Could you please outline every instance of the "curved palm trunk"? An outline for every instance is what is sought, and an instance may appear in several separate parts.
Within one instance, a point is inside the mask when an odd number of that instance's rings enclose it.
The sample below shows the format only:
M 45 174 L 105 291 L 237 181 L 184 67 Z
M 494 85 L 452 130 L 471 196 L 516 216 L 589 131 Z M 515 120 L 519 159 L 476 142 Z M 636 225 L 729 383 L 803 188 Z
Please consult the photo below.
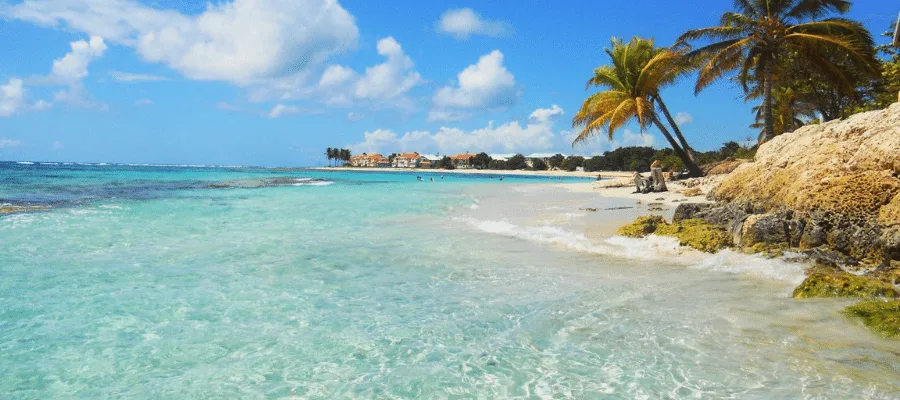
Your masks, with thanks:
M 692 152 L 690 147 L 686 141 L 678 125 L 670 113 L 668 109 L 658 94 L 653 97 L 660 107 L 668 122 L 671 126 L 676 136 L 679 140 L 682 148 L 689 158 L 695 162 L 697 162 Z
M 654 123 L 671 145 L 676 155 L 681 159 L 685 166 L 689 171 L 691 177 L 703 177 L 703 172 L 696 163 L 685 151 L 673 137 L 665 126 L 657 117 L 653 117 L 653 121 Z
M 769 140 L 775 137 L 775 133 L 773 107 L 773 96 L 772 92 L 773 88 L 773 74 L 771 62 L 767 62 L 764 67 L 764 80 L 763 87 L 764 93 L 763 104 L 763 108 L 765 140 Z

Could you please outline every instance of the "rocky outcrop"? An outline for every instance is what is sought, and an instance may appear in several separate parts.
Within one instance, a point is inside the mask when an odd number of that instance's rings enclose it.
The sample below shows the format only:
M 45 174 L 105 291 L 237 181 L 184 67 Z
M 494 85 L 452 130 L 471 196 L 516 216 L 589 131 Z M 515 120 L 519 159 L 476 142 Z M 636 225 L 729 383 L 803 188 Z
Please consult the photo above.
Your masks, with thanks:
M 871 301 L 865 302 L 849 307 L 845 310 L 845 314 L 853 318 L 858 318 L 865 324 L 875 331 L 889 338 L 900 338 L 900 300 L 894 301 Z
M 754 161 L 739 166 L 714 189 L 710 197 L 729 206 L 721 211 L 703 211 L 697 217 L 721 225 L 719 220 L 707 218 L 705 214 L 737 210 L 745 212 L 747 216 L 731 218 L 732 224 L 743 217 L 740 228 L 732 225 L 729 229 L 735 233 L 735 243 L 742 247 L 772 253 L 791 248 L 806 250 L 818 249 L 820 254 L 832 253 L 827 257 L 847 266 L 891 268 L 900 261 L 900 102 L 885 110 L 857 114 L 847 119 L 809 126 L 779 136 L 760 146 Z

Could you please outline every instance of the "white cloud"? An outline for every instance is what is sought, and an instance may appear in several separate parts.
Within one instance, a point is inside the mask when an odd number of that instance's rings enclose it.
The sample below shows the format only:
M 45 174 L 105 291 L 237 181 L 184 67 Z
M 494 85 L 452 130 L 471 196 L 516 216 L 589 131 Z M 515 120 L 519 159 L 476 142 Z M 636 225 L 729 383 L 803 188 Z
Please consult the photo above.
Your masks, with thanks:
M 57 140 L 53 142 L 52 147 L 53 150 L 62 150 L 64 147 L 63 143 L 61 141 Z
M 118 82 L 129 83 L 149 82 L 166 81 L 168 80 L 168 78 L 161 76 L 142 74 L 131 73 L 115 71 L 110 71 L 109 73 L 112 78 Z
M 154 104 L 152 103 L 154 102 L 150 99 L 143 98 L 145 99 L 140 99 L 136 100 L 134 104 L 137 106 L 146 106 Z
M 563 114 L 563 110 L 557 105 L 555 104 L 550 107 L 552 108 L 542 109 L 537 109 L 530 115 L 530 119 L 539 122 L 546 122 L 550 121 Z
M 75 41 L 70 43 L 71 51 L 62 57 L 54 61 L 51 72 L 47 78 L 56 83 L 70 85 L 80 81 L 84 78 L 88 76 L 88 65 L 95 59 L 101 57 L 107 48 L 106 44 L 102 38 L 97 36 L 92 36 L 89 41 L 81 40 Z
M 391 36 L 379 40 L 376 47 L 378 54 L 386 58 L 385 62 L 369 67 L 362 73 L 358 73 L 351 68 L 339 65 L 332 65 L 326 68 L 314 87 L 304 87 L 303 83 L 294 78 L 280 81 L 279 85 L 284 92 L 281 98 L 314 98 L 327 104 L 348 106 L 356 102 L 367 101 L 379 106 L 389 106 L 409 108 L 409 101 L 404 97 L 411 89 L 424 81 L 419 73 L 414 70 L 414 63 L 410 57 L 405 54 L 400 44 Z
M 8 117 L 21 112 L 25 105 L 25 89 L 23 86 L 23 82 L 21 79 L 11 78 L 6 85 L 0 86 L 0 117 Z
M 359 99 L 378 100 L 393 99 L 406 93 L 413 87 L 422 82 L 420 74 L 413 70 L 414 62 L 403 51 L 399 43 L 391 36 L 378 41 L 377 46 L 378 53 L 387 58 L 386 62 L 366 69 L 365 74 L 355 85 L 355 97 Z
M 686 112 L 679 112 L 675 115 L 674 119 L 677 125 L 682 126 L 693 122 L 693 116 L 690 114 Z
M 26 0 L 20 4 L 0 9 L 4 16 L 62 29 L 78 31 L 105 38 L 114 43 L 134 48 L 146 61 L 163 63 L 191 79 L 227 81 L 240 84 L 250 84 L 260 79 L 282 76 L 321 65 L 329 56 L 355 48 L 359 33 L 353 16 L 335 0 L 236 0 L 232 2 L 209 3 L 203 13 L 188 15 L 172 10 L 159 10 L 132 0 Z
M 358 113 L 354 112 L 349 112 L 347 115 L 347 120 L 352 121 L 354 122 L 359 121 L 365 118 L 365 115 L 363 114 Z
M 503 66 L 504 56 L 499 50 L 495 50 L 490 53 L 480 57 L 477 63 L 469 66 L 458 74 L 457 86 L 446 86 L 439 89 L 433 97 L 434 111 L 449 112 L 453 110 L 481 108 L 494 109 L 510 106 L 515 103 L 517 96 L 514 76 Z M 441 116 L 439 112 L 434 116 Z
M 83 86 L 82 80 L 89 75 L 88 66 L 94 60 L 102 56 L 107 48 L 103 38 L 96 36 L 91 36 L 89 41 L 79 40 L 70 43 L 71 51 L 62 57 L 54 61 L 50 73 L 45 80 L 45 84 L 69 86 L 68 88 L 54 93 L 54 102 L 63 102 L 82 107 L 106 110 L 107 106 L 92 99 Z
M 350 146 L 355 153 L 375 152 L 415 151 L 447 154 L 470 151 L 475 152 L 529 152 L 553 149 L 558 143 L 559 136 L 552 130 L 552 122 L 550 118 L 542 119 L 532 118 L 525 126 L 516 121 L 512 121 L 496 126 L 490 121 L 486 127 L 469 131 L 450 127 L 442 127 L 434 133 L 427 131 L 411 131 L 399 136 L 392 131 L 382 129 L 364 133 L 364 141 Z M 563 113 L 560 108 L 558 114 Z
M 20 140 L 16 140 L 5 138 L 0 138 L 0 149 L 20 146 L 23 142 Z
M 501 36 L 511 32 L 511 27 L 507 22 L 490 20 L 482 18 L 479 14 L 470 8 L 464 8 L 460 9 L 447 10 L 435 24 L 439 32 L 453 36 L 458 39 L 463 40 L 473 35 L 495 36 Z
M 297 106 L 290 106 L 282 104 L 277 104 L 272 108 L 268 114 L 267 114 L 269 118 L 276 118 L 284 116 L 296 115 L 304 113 L 306 111 L 302 108 Z

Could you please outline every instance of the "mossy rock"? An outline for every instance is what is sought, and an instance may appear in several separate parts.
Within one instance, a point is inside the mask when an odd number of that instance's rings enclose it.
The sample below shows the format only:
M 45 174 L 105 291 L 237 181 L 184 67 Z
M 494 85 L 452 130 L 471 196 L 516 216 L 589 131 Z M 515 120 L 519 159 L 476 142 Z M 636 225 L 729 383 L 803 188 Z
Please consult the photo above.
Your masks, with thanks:
M 844 311 L 847 316 L 860 319 L 866 325 L 873 330 L 880 333 L 886 337 L 896 339 L 900 338 L 900 300 L 892 301 L 870 301 L 847 307 Z
M 664 218 L 657 216 L 646 216 L 620 228 L 617 233 L 622 236 L 633 237 L 643 237 L 652 234 L 677 238 L 682 246 L 688 246 L 704 252 L 714 253 L 724 248 L 730 247 L 732 243 L 730 235 L 723 229 L 699 219 L 691 219 L 683 220 L 677 223 L 669 224 Z
M 813 298 L 831 298 L 846 297 L 869 298 L 900 298 L 900 294 L 892 284 L 872 277 L 858 276 L 842 271 L 827 267 L 815 267 L 807 277 L 793 292 L 793 297 L 798 299 Z
M 743 252 L 750 254 L 759 254 L 771 258 L 779 257 L 783 255 L 785 251 L 790 249 L 790 246 L 786 242 L 774 243 L 767 243 L 759 242 L 750 247 L 743 248 Z
M 617 232 L 618 235 L 635 238 L 641 238 L 654 233 L 659 225 L 667 225 L 666 220 L 660 216 L 646 216 L 637 218 L 633 223 L 620 227 Z

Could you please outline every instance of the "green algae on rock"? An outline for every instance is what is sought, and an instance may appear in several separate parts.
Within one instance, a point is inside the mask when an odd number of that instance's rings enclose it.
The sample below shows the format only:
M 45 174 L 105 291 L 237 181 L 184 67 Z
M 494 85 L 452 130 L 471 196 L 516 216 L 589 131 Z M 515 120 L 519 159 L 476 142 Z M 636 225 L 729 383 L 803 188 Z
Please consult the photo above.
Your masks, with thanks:
M 872 277 L 854 275 L 837 269 L 821 266 L 817 266 L 811 269 L 807 278 L 793 291 L 793 297 L 798 299 L 815 298 L 855 297 L 860 298 L 900 298 L 900 293 L 891 283 Z
M 873 301 L 863 302 L 846 308 L 844 312 L 847 316 L 860 319 L 863 323 L 871 329 L 884 335 L 889 338 L 900 338 L 900 300 L 892 301 Z
M 639 218 L 633 222 L 620 228 L 617 233 L 622 236 L 633 237 L 644 237 L 651 234 L 673 237 L 679 240 L 682 246 L 688 246 L 698 250 L 710 253 L 732 246 L 731 236 L 723 229 L 699 219 L 688 219 L 670 224 L 661 216 L 646 216 Z

